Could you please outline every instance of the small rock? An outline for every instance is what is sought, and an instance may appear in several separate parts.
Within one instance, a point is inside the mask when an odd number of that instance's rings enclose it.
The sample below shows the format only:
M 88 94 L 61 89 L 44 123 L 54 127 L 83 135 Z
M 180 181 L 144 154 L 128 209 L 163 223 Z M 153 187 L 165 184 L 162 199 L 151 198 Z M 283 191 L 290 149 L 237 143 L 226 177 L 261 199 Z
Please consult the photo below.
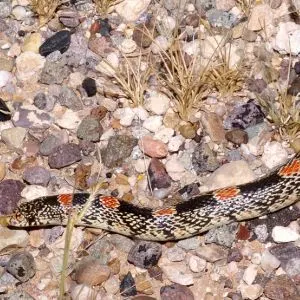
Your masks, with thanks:
M 129 271 L 127 274 L 122 280 L 120 284 L 120 294 L 124 297 L 126 297 L 135 296 L 137 293 L 135 282 L 133 278 L 131 273 Z
M 265 250 L 262 255 L 261 262 L 261 267 L 265 272 L 270 273 L 277 269 L 280 265 L 280 261 L 273 255 L 267 250 Z
M 60 22 L 67 27 L 71 28 L 75 28 L 76 27 L 80 24 L 80 19 L 79 21 L 80 16 L 76 10 L 70 9 L 65 9 L 63 10 L 59 10 L 58 13 L 58 17 Z
M 257 275 L 258 270 L 258 266 L 253 264 L 250 264 L 246 269 L 243 275 L 243 280 L 249 285 L 251 285 L 254 281 Z
M 193 237 L 191 238 L 190 238 L 178 241 L 177 245 L 182 248 L 188 251 L 189 250 L 194 250 L 198 248 L 200 244 L 200 239 L 199 241 L 198 237 Z
M 63 30 L 56 33 L 45 41 L 39 48 L 39 52 L 42 56 L 46 56 L 53 52 L 58 50 L 61 54 L 68 50 L 69 47 L 71 42 L 71 35 L 70 31 L 64 30 Z
M 214 263 L 215 262 L 222 259 L 226 259 L 228 255 L 228 251 L 224 249 L 224 248 L 214 244 L 212 244 L 208 245 L 201 246 L 197 249 L 196 250 L 196 254 L 200 257 L 206 260 L 206 261 Z
M 217 114 L 213 113 L 204 113 L 201 118 L 201 121 L 203 125 L 205 130 L 208 134 L 213 142 L 221 142 L 225 141 L 225 133 L 223 125 L 221 119 Z
M 134 246 L 134 242 L 129 238 L 122 235 L 116 234 L 111 234 L 110 238 L 109 239 L 112 244 L 118 249 L 124 252 L 128 253 L 133 246 Z
M 90 116 L 86 116 L 82 121 L 79 126 L 77 130 L 77 137 L 88 141 L 96 142 L 100 141 L 100 137 L 102 136 L 103 132 L 103 128 L 97 119 L 93 117 Z
M 164 115 L 168 109 L 169 108 L 170 100 L 167 96 L 161 93 L 154 91 L 152 92 L 150 92 L 149 98 L 146 99 L 145 104 L 145 108 L 149 111 L 150 111 L 156 115 Z
M 163 164 L 156 158 L 152 158 L 148 168 L 148 172 L 150 183 L 152 189 L 156 189 L 167 188 L 171 186 L 171 179 L 166 170 Z
M 193 139 L 196 135 L 196 130 L 194 126 L 190 123 L 188 123 L 186 124 L 180 125 L 178 129 L 180 133 L 184 138 L 189 139 Z
M 93 79 L 89 77 L 87 77 L 83 80 L 82 85 L 82 86 L 86 92 L 88 96 L 88 97 L 92 97 L 92 96 L 96 95 L 97 90 L 96 85 L 96 81 Z
M 175 157 L 171 157 L 165 164 L 166 170 L 172 179 L 176 181 L 180 180 L 182 178 L 183 174 L 185 171 L 184 165 Z
M 42 38 L 40 33 L 36 32 L 34 33 L 32 33 L 27 36 L 26 37 L 22 46 L 22 50 L 23 52 L 30 51 L 36 53 L 40 52 L 39 51 L 39 48 L 42 42 Z
M 33 166 L 35 167 L 30 167 L 25 169 L 23 175 L 23 179 L 30 184 L 40 185 L 43 186 L 47 186 L 49 182 L 50 178 L 50 172 L 46 169 L 40 166 Z
M 176 300 L 193 300 L 195 299 L 193 294 L 190 289 L 183 285 L 182 285 L 175 283 L 173 284 L 161 287 L 160 292 L 160 294 L 161 300 L 171 300 L 169 299 Z
M 62 128 L 72 130 L 76 130 L 81 122 L 84 122 L 84 120 L 81 121 L 81 119 L 78 114 L 79 113 L 69 109 L 65 109 L 64 113 L 58 117 L 56 119 L 55 123 Z M 86 129 L 84 128 L 83 128 L 84 130 Z M 97 135 L 97 133 L 94 134 Z
M 25 128 L 19 127 L 12 127 L 14 128 L 3 129 L 1 133 L 1 138 L 4 143 L 9 147 L 11 148 L 15 148 L 19 149 L 22 148 L 24 138 L 25 138 L 27 131 Z
M 64 139 L 53 135 L 49 135 L 44 139 L 40 145 L 40 149 L 39 150 L 42 155 L 47 156 L 51 154 L 54 150 L 56 147 L 60 146 L 65 143 Z
M 174 129 L 170 128 L 168 128 L 163 126 L 159 129 L 160 130 L 155 133 L 154 138 L 155 139 L 161 140 L 162 142 L 167 143 L 171 140 L 174 134 Z M 176 147 L 178 143 L 175 142 L 174 147 Z M 179 135 L 179 136 L 182 140 L 182 136 Z M 182 145 L 182 142 L 181 143 Z
M 269 234 L 268 233 L 268 229 L 266 225 L 267 224 L 263 224 L 259 225 L 254 228 L 254 232 L 256 235 L 257 236 L 257 240 L 258 240 L 263 243 L 264 242 L 267 240 Z
M 240 288 L 240 289 L 242 296 L 243 299 L 248 299 L 253 300 L 257 299 L 261 296 L 263 292 L 263 288 L 258 284 L 254 284 L 252 285 L 242 285 Z
M 26 17 L 27 12 L 25 7 L 20 5 L 17 5 L 13 7 L 12 11 L 12 15 L 14 16 L 16 20 L 20 21 L 25 19 Z
M 280 243 L 285 243 L 295 241 L 299 239 L 300 235 L 296 232 L 288 227 L 279 226 L 275 226 L 272 231 L 272 237 L 275 242 Z
M 64 144 L 54 149 L 49 156 L 48 163 L 51 168 L 59 169 L 70 165 L 76 162 L 81 160 L 81 155 L 79 146 L 73 143 L 68 143 L 70 144 Z
M 207 11 L 206 15 L 209 22 L 213 27 L 223 27 L 228 29 L 233 27 L 237 20 L 237 18 L 233 13 L 224 11 L 223 10 L 213 9 L 209 9 L 211 10 Z
M 5 227 L 0 227 L 0 251 L 4 250 L 5 248 L 14 247 L 19 247 L 23 248 L 27 246 L 29 241 L 29 237 L 28 233 L 24 230 L 19 230 L 21 229 L 16 230 L 12 230 Z
M 6 266 L 7 271 L 11 274 L 16 278 L 22 282 L 25 282 L 35 275 L 36 269 L 36 265 L 33 257 L 30 253 L 26 252 L 20 252 L 13 255 L 8 262 Z
M 91 286 L 89 286 L 85 284 L 79 284 L 75 286 L 70 290 L 71 298 L 72 299 L 81 300 L 88 299 L 92 296 L 90 295 L 95 295 L 95 288 Z
M 144 136 L 139 140 L 138 144 L 141 150 L 146 154 L 151 157 L 158 158 L 162 158 L 166 156 L 167 156 L 168 152 L 167 146 L 162 142 L 158 140 L 153 139 L 151 136 Z
M 108 263 L 111 259 L 111 255 L 110 255 L 113 249 L 113 245 L 110 242 L 108 238 L 105 237 L 97 241 L 90 247 L 89 246 L 88 252 L 90 255 L 90 257 L 97 259 L 98 263 L 104 265 L 108 264 Z
M 232 223 L 234 224 L 225 225 L 215 228 L 212 229 L 208 231 L 205 236 L 205 242 L 208 243 L 215 243 L 222 246 L 231 247 L 235 239 L 235 236 L 237 231 L 237 227 L 238 227 L 236 223 Z
M 251 100 L 248 103 L 236 106 L 229 114 L 227 118 L 224 122 L 224 126 L 226 129 L 230 129 L 235 128 L 245 129 L 249 127 L 263 122 L 264 118 L 264 115 L 260 107 L 257 105 Z
M 12 8 L 12 3 L 9 1 L 1 1 L 0 4 L 0 19 L 4 19 L 8 17 L 10 15 Z
M 212 172 L 216 170 L 220 165 L 217 159 L 215 154 L 210 148 L 208 145 L 202 142 L 196 146 L 193 154 L 192 155 L 192 162 L 193 168 L 198 175 L 202 173 L 207 171 Z
M 157 243 L 144 241 L 139 241 L 133 246 L 128 254 L 128 261 L 138 267 L 146 269 L 156 265 L 160 257 L 162 252 L 161 247 L 161 245 Z
M 127 22 L 134 22 L 145 12 L 147 8 L 150 3 L 150 0 L 125 0 L 127 1 L 122 1 L 122 2 L 115 5 L 115 9 L 118 14 L 122 18 Z
M 0 70 L 0 88 L 4 87 L 12 80 L 13 76 L 12 76 L 11 72 L 4 70 Z
M 194 284 L 194 282 L 193 275 L 189 273 L 187 269 L 185 264 L 181 262 L 179 264 L 178 262 L 175 264 L 163 265 L 161 267 L 168 279 L 173 282 L 185 286 Z
M 1 203 L 0 208 L 0 214 L 10 214 L 17 208 L 17 204 L 21 198 L 21 193 L 24 187 L 24 184 L 20 181 L 11 179 L 7 179 L 0 182 L 0 196 L 1 194 L 0 203 Z
M 107 148 L 101 152 L 103 164 L 109 168 L 111 168 L 116 167 L 122 165 L 124 159 L 130 156 L 131 153 L 133 149 L 136 145 L 138 141 L 134 138 L 130 136 L 124 135 L 117 135 L 109 138 Z
M 54 107 L 56 100 L 52 95 L 46 94 L 42 92 L 40 92 L 36 94 L 34 98 L 34 104 L 38 109 L 48 111 L 52 111 Z
M 135 276 L 135 281 L 137 292 L 143 293 L 146 294 L 153 294 L 153 290 L 152 286 L 151 281 L 147 279 L 146 274 L 147 273 L 140 273 Z
M 81 100 L 73 90 L 68 87 L 64 85 L 60 88 L 58 96 L 58 100 L 61 105 L 66 107 L 74 111 L 77 111 L 82 109 L 82 102 Z
M 261 158 L 261 159 L 266 166 L 270 169 L 272 169 L 285 163 L 288 159 L 288 153 L 286 149 L 278 142 L 277 141 L 273 141 L 271 142 L 267 142 L 264 146 L 264 152 Z
M 206 261 L 198 256 L 192 255 L 189 260 L 189 266 L 192 271 L 196 273 L 198 273 L 204 271 L 207 265 Z
M 242 160 L 238 161 L 233 161 L 229 163 L 223 165 L 210 176 L 205 183 L 209 190 L 215 190 L 213 189 L 223 188 L 226 186 L 233 186 L 242 184 L 254 181 L 256 177 L 254 173 L 246 162 Z
M 265 27 L 267 27 L 272 24 L 273 20 L 273 16 L 272 11 L 269 6 L 268 4 L 260 4 L 253 7 L 252 12 L 249 19 L 248 25 L 248 29 L 251 30 L 256 31 L 260 30 Z
M 162 117 L 160 116 L 149 116 L 143 123 L 143 127 L 152 132 L 156 132 L 161 127 L 162 123 Z
M 75 266 L 75 280 L 79 283 L 83 283 L 91 286 L 98 285 L 102 284 L 104 282 L 109 278 L 110 272 L 110 268 L 107 266 L 101 264 L 99 260 L 92 258 L 88 257 L 83 259 Z
M 247 144 L 248 142 L 248 134 L 244 130 L 238 129 L 233 129 L 227 132 L 226 132 L 225 136 L 227 140 L 233 143 L 238 145 L 243 144 Z
M 118 276 L 113 276 L 106 280 L 104 284 L 104 289 L 105 289 L 107 293 L 112 294 L 116 294 L 119 290 L 120 282 L 118 278 Z
M 234 262 L 240 262 L 243 258 L 243 256 L 239 249 L 235 247 L 236 248 L 233 248 L 229 249 L 227 260 L 227 263 Z
M 295 299 L 299 298 L 299 294 L 296 286 L 292 280 L 286 275 L 283 274 L 269 280 L 266 285 L 264 291 L 265 296 L 269 298 L 269 299 L 276 300 Z
M 186 255 L 186 252 L 180 248 L 175 246 L 173 247 L 168 249 L 166 252 L 167 257 L 170 261 L 175 262 L 183 261 Z

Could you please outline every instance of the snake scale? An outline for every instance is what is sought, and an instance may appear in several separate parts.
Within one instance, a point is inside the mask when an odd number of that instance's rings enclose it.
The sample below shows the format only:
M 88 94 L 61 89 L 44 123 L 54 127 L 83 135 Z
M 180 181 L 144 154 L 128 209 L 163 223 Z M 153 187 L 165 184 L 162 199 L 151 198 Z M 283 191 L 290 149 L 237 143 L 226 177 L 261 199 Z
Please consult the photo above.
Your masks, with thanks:
M 224 188 L 198 195 L 176 205 L 154 210 L 137 206 L 114 197 L 100 194 L 94 197 L 79 225 L 89 227 L 94 227 L 141 239 L 162 241 L 183 239 L 200 233 L 220 225 L 253 218 L 273 212 L 292 204 L 300 199 L 300 152 L 294 158 L 268 175 L 257 180 L 246 184 Z M 53 225 L 66 225 L 70 211 L 80 211 L 89 197 L 89 193 L 76 193 L 74 194 L 63 194 L 56 196 L 41 197 L 32 201 L 20 204 L 8 221 L 10 226 L 17 227 L 31 227 Z

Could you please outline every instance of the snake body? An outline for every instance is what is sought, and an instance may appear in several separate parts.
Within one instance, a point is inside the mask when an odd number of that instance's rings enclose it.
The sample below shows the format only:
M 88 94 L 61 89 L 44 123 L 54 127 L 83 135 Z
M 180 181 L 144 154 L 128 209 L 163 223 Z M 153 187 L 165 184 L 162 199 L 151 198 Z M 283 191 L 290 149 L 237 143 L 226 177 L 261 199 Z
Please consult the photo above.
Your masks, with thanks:
M 99 195 L 95 196 L 89 207 L 78 225 L 98 228 L 145 240 L 151 240 L 162 241 L 183 239 L 208 230 L 214 227 L 233 222 L 253 218 L 273 212 L 292 204 L 299 200 L 300 196 L 300 152 L 294 158 L 281 167 L 276 169 L 268 175 L 257 180 L 246 184 L 224 188 L 192 197 L 188 200 L 173 206 L 153 210 L 149 208 L 140 207 L 111 196 Z M 70 211 L 80 211 L 90 196 L 87 192 L 43 197 L 19 205 L 9 221 L 9 226 L 20 227 L 31 227 L 53 225 L 66 225 Z

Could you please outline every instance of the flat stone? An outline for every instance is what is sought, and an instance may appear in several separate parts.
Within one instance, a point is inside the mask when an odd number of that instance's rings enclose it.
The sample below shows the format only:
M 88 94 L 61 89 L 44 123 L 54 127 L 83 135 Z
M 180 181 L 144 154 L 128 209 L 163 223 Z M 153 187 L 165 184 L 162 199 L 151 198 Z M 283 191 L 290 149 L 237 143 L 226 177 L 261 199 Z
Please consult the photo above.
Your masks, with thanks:
M 81 122 L 77 130 L 77 137 L 88 141 L 96 142 L 100 141 L 100 137 L 102 136 L 103 132 L 103 128 L 99 121 L 95 118 L 91 116 L 86 116 Z
M 228 255 L 228 250 L 224 249 L 224 248 L 214 244 L 209 244 L 211 245 L 206 245 L 202 246 L 197 249 L 196 250 L 196 254 L 200 257 L 206 260 L 206 261 L 214 263 L 215 262 L 222 259 L 226 259 Z
M 188 300 L 193 300 L 195 299 L 193 294 L 191 290 L 185 286 L 178 284 L 175 283 L 175 284 L 168 285 L 161 287 L 160 292 L 161 300 L 167 300 L 172 299 L 177 300 L 181 299 Z
M 163 271 L 169 280 L 175 283 L 186 286 L 194 284 L 194 281 L 193 276 L 187 269 L 185 263 L 181 262 L 178 262 L 175 264 L 162 265 L 161 267 Z
M 8 147 L 13 148 L 19 149 L 22 148 L 23 142 L 24 139 L 27 133 L 27 131 L 25 128 L 19 127 L 12 127 L 14 128 L 3 129 L 1 132 L 1 139 Z
M 5 227 L 0 227 L 0 251 L 1 251 L 6 248 L 14 246 L 22 247 L 23 248 L 27 246 L 29 241 L 29 237 L 28 233 L 24 230 L 19 230 L 21 229 L 15 230 L 9 229 Z
M 221 118 L 216 114 L 214 113 L 204 113 L 201 118 L 201 121 L 203 125 L 206 132 L 207 132 L 213 142 L 224 142 L 225 140 L 225 131 L 222 122 Z
M 30 184 L 34 184 L 43 186 L 47 186 L 49 182 L 50 178 L 50 172 L 46 169 L 40 166 L 33 166 L 35 167 L 30 167 L 25 169 L 23 175 L 23 179 Z

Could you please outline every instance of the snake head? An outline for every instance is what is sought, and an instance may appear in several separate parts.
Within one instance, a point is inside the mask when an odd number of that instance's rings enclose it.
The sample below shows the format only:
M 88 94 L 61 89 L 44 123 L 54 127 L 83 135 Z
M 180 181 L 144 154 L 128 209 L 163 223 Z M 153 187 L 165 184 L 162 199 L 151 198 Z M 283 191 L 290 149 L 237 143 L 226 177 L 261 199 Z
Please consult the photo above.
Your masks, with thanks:
M 27 219 L 23 213 L 18 209 L 17 209 L 8 220 L 8 226 L 19 227 L 26 227 L 30 225 Z

